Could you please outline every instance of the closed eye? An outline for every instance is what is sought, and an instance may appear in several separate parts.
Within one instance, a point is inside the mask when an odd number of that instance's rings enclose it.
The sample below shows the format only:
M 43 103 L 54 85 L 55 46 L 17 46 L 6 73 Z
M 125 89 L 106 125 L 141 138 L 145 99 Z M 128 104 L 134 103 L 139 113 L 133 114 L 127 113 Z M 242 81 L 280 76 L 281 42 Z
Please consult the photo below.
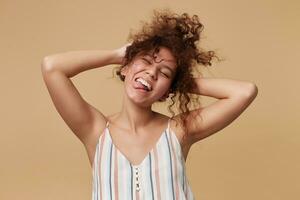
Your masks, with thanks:
M 141 59 L 145 61 L 149 64 L 151 64 L 151 62 L 144 58 Z
M 148 62 L 146 63 L 150 64 L 152 63 L 143 57 L 142 60 Z M 161 72 L 165 77 L 169 78 L 169 76 L 165 73 L 161 71 Z
M 161 72 L 163 75 L 169 78 L 170 77 L 166 74 L 162 72 Z

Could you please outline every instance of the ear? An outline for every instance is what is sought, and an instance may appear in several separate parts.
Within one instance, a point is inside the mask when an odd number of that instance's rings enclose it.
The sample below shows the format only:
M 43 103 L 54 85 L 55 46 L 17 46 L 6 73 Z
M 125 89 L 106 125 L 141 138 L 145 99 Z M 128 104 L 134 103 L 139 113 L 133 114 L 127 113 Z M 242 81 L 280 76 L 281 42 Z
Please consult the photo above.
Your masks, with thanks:
M 128 69 L 128 65 L 124 66 L 121 70 L 121 75 L 126 76 L 127 74 Z

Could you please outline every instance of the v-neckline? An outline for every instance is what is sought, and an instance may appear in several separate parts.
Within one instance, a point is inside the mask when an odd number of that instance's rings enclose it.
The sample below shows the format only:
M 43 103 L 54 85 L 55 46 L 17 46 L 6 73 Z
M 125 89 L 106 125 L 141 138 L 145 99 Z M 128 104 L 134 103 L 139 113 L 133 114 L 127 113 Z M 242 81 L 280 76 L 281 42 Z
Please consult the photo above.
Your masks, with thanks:
M 109 129 L 109 121 L 107 121 L 106 130 L 106 131 L 108 134 L 110 140 L 112 144 L 112 145 L 129 164 L 134 167 L 141 167 L 144 163 L 148 157 L 154 150 L 160 142 L 161 141 L 163 137 L 166 133 L 168 131 L 169 125 L 170 120 L 168 120 L 168 122 L 167 126 L 160 135 L 160 136 L 154 144 L 150 150 L 139 164 L 133 164 L 128 158 L 114 143 L 111 136 Z

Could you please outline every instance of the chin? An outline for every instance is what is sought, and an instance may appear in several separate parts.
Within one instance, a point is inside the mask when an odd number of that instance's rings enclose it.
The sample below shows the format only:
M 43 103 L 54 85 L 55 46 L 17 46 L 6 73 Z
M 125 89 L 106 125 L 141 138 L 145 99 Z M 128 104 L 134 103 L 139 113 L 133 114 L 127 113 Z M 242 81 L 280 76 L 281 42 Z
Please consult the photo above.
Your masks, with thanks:
M 128 99 L 141 107 L 150 107 L 155 103 L 160 102 L 159 99 L 162 95 L 158 96 L 156 97 L 158 98 L 153 98 L 153 96 L 149 95 L 147 96 L 146 94 L 145 96 L 141 93 L 137 92 L 135 88 L 125 87 L 125 92 L 124 94 Z
M 153 102 L 151 103 L 143 101 L 139 101 L 136 99 L 131 99 L 131 100 L 134 104 L 139 106 L 140 107 L 149 108 L 147 107 L 152 107 Z
M 125 94 L 130 101 L 137 105 L 141 107 L 152 107 L 150 106 L 154 103 L 153 102 L 149 102 L 150 99 L 144 98 L 136 93 L 131 91 L 127 92 L 125 93 L 127 94 Z

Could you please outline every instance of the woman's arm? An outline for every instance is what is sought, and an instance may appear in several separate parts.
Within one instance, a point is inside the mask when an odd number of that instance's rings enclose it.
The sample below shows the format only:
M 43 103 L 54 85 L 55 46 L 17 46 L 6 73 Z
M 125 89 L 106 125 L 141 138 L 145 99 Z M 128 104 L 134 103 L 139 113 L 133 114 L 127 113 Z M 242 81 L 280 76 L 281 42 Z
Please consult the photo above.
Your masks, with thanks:
M 125 47 L 114 50 L 91 50 L 73 51 L 47 56 L 44 58 L 41 66 L 42 76 L 54 105 L 56 109 L 65 122 L 74 133 L 88 149 L 93 149 L 95 141 L 99 134 L 99 131 L 105 126 L 106 120 L 105 116 L 101 112 L 85 101 L 71 80 L 72 77 L 79 73 L 89 69 L 100 67 L 110 64 L 120 64 L 120 63 L 125 52 Z
M 242 96 L 240 95 L 249 96 L 247 97 L 252 96 L 252 98 L 255 93 L 257 93 L 257 88 L 255 84 L 251 82 L 242 81 L 238 80 L 221 78 L 211 78 L 205 77 L 201 78 L 195 78 L 194 80 L 197 86 L 197 87 L 192 89 L 191 93 L 201 95 L 213 97 L 219 99 L 227 98 L 231 98 L 235 96 Z
M 191 93 L 196 94 L 214 97 L 218 99 L 217 101 L 207 106 L 196 109 L 191 112 L 189 116 L 191 120 L 188 120 L 188 125 L 191 143 L 194 143 L 213 134 L 227 126 L 241 114 L 250 104 L 255 98 L 257 96 L 258 90 L 255 84 L 250 82 L 235 80 L 231 79 L 217 78 L 197 78 L 193 80 L 195 80 L 197 87 L 192 89 Z
M 78 51 L 70 51 L 66 52 L 47 56 L 43 59 L 42 65 L 44 71 L 59 71 L 65 75 L 69 78 L 74 76 L 84 71 L 91 69 L 100 67 L 111 64 L 121 64 L 121 56 L 118 55 L 116 50 L 80 50 Z

